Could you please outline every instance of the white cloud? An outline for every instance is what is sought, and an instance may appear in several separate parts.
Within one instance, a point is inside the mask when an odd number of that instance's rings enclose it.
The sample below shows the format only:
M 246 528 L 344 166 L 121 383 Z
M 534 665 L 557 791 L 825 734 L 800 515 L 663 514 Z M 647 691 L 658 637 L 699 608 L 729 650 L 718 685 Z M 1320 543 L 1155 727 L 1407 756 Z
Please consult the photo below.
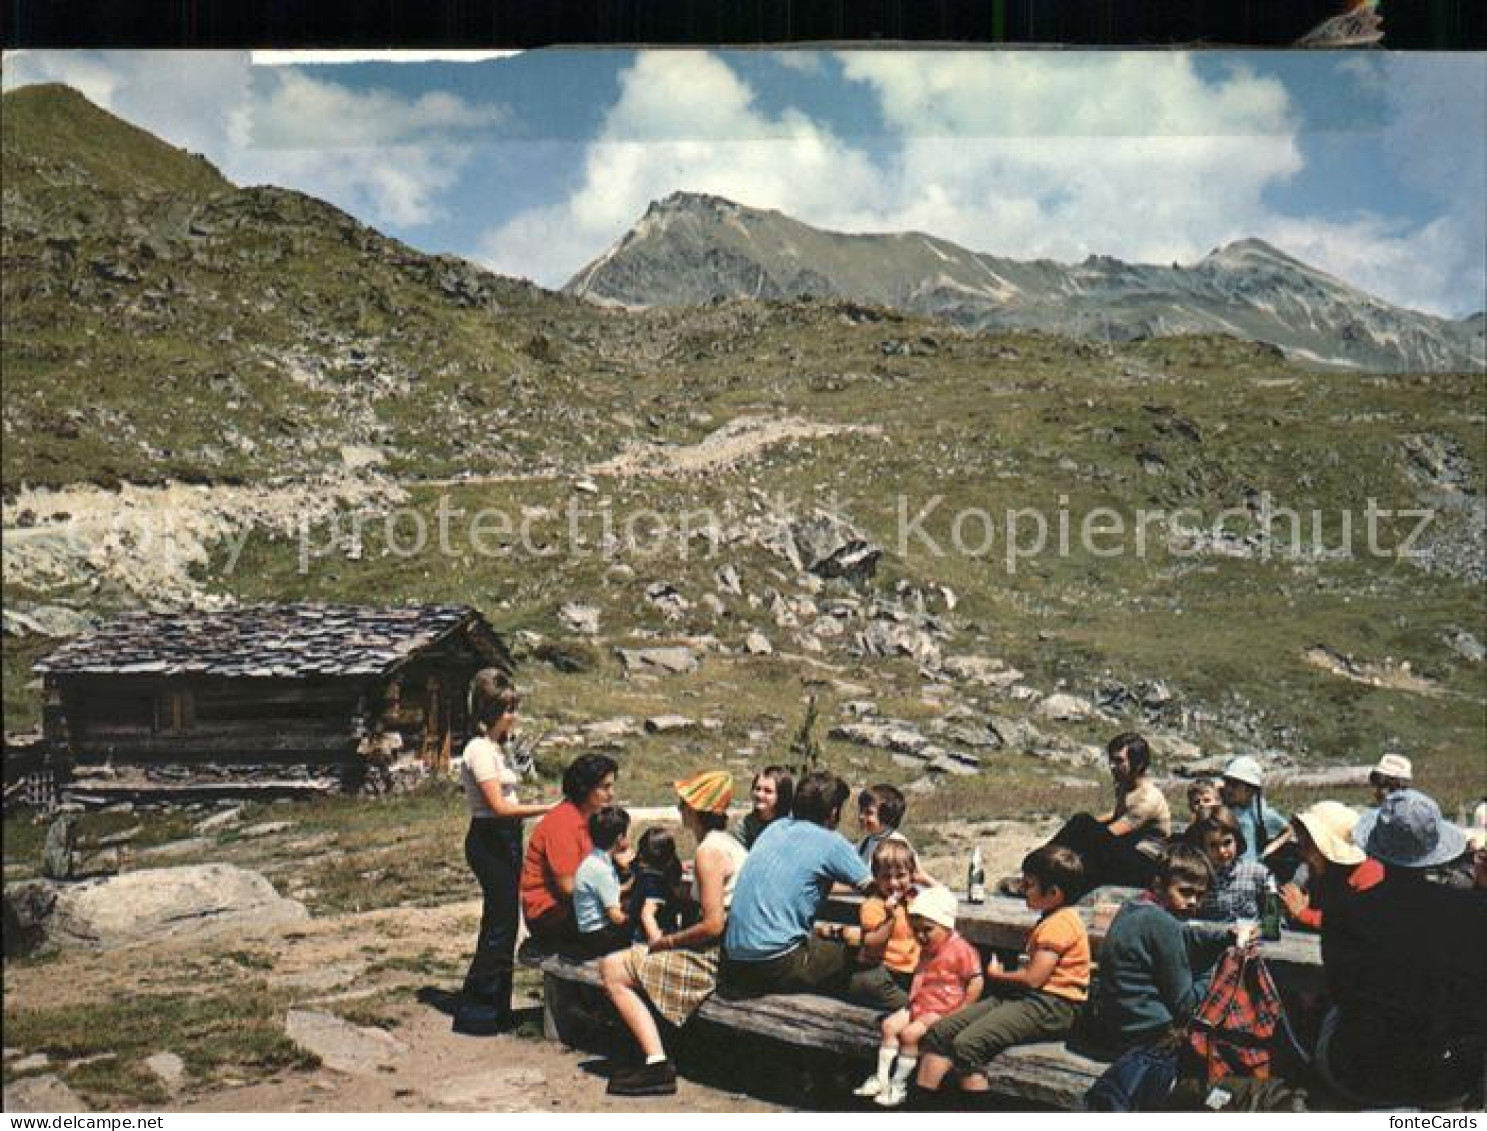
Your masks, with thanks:
M 589 150 L 580 184 L 566 199 L 522 213 L 481 239 L 478 255 L 496 270 L 531 277 L 546 285 L 559 285 L 637 220 L 649 202 L 677 189 L 716 193 L 762 208 L 776 208 L 811 223 L 828 224 L 840 219 L 843 206 L 872 197 L 878 174 L 870 160 L 794 109 L 772 117 L 756 108 L 753 93 L 727 65 L 711 55 L 687 52 L 644 53 L 621 75 L 621 93 Z
M 438 91 L 411 97 L 387 90 L 361 89 L 307 76 L 291 67 L 254 67 L 245 52 L 27 52 L 7 58 L 6 87 L 44 81 L 68 82 L 103 107 L 173 143 L 203 153 L 238 183 L 273 183 L 324 198 L 374 224 L 419 225 L 439 216 L 441 194 L 454 185 L 469 154 L 458 142 L 502 123 L 505 112 Z
M 678 189 L 718 193 L 756 207 L 777 208 L 812 224 L 846 230 L 924 230 L 998 255 L 1079 258 L 1094 251 L 1145 260 L 1197 257 L 1221 239 L 1245 235 L 1267 185 L 1296 173 L 1301 164 L 1285 91 L 1279 83 L 1238 69 L 1219 83 L 1205 83 L 1182 55 L 1078 56 L 885 52 L 842 55 L 845 75 L 872 95 L 897 144 L 886 162 L 877 161 L 794 109 L 770 117 L 757 109 L 753 92 L 722 60 L 704 54 L 643 54 L 621 78 L 621 94 L 589 153 L 582 182 L 565 200 L 518 216 L 486 237 L 481 253 L 492 266 L 558 284 L 632 225 L 650 201 Z M 627 143 L 652 138 L 642 149 Z

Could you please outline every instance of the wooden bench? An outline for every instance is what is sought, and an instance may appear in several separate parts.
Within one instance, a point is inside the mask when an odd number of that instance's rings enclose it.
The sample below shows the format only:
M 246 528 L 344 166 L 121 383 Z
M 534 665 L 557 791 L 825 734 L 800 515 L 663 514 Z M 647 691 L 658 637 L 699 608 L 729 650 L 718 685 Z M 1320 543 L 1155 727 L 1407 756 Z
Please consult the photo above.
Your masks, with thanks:
M 880 1038 L 877 1011 L 819 995 L 793 994 L 734 1000 L 714 995 L 703 1004 L 683 1031 L 691 1034 L 694 1026 L 715 1027 L 734 1033 L 747 1033 L 805 1051 L 830 1055 L 854 1084 L 874 1066 Z M 544 1031 L 547 1038 L 590 1051 L 610 1051 L 617 1039 L 629 1039 L 615 1031 L 618 1024 L 603 992 L 597 962 L 582 962 L 537 951 L 528 946 L 519 953 L 520 962 L 543 973 Z M 1061 1043 L 1050 1042 L 1014 1047 L 995 1059 L 986 1072 L 993 1092 L 1041 1107 L 1077 1110 L 1085 1093 L 1106 1065 L 1071 1052 Z

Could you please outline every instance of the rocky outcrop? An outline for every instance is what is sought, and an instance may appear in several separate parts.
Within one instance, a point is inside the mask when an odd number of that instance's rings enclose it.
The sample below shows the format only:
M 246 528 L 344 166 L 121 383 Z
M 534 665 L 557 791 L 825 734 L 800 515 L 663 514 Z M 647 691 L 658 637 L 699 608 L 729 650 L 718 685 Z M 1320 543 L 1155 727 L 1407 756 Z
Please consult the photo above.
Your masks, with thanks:
M 11 953 L 12 927 L 17 931 L 16 953 L 53 948 L 113 949 L 171 938 L 202 937 L 224 931 L 256 929 L 301 922 L 309 917 L 303 904 L 281 897 L 263 875 L 223 863 L 172 868 L 148 869 L 72 884 L 32 881 L 6 887 L 4 898 L 7 955 Z

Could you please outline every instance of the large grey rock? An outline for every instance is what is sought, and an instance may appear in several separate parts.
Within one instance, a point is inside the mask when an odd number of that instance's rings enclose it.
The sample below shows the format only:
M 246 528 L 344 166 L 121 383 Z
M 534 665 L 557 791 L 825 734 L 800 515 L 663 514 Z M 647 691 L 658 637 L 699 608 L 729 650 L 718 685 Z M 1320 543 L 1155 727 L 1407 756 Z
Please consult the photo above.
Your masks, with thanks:
M 754 631 L 747 634 L 744 640 L 744 647 L 747 652 L 753 655 L 771 655 L 774 650 L 769 640 L 761 633 Z
M 638 672 L 661 672 L 667 674 L 684 674 L 696 670 L 700 663 L 699 657 L 689 648 L 682 646 L 670 646 L 642 649 L 617 648 L 616 652 L 627 674 Z
M 559 609 L 559 619 L 568 629 L 583 635 L 595 635 L 599 633 L 601 611 L 598 607 L 579 602 L 569 602 Z
M 280 897 L 271 884 L 260 874 L 223 863 L 172 868 L 146 869 L 78 884 L 51 884 L 53 901 L 30 931 L 40 947 L 111 949 L 170 938 L 197 937 L 219 932 L 303 922 L 309 915 L 302 903 Z M 31 891 L 24 900 L 31 909 L 40 909 L 45 896 Z M 6 889 L 6 920 L 10 919 L 12 907 L 19 904 Z
M 3 1090 L 3 1108 L 7 1114 L 28 1113 L 79 1113 L 89 1110 L 82 1100 L 60 1079 L 53 1075 L 44 1075 L 20 1080 L 5 1086 Z
M 1078 696 L 1066 693 L 1056 693 L 1048 696 L 1038 704 L 1036 711 L 1041 717 L 1058 721 L 1078 721 L 1088 719 L 1095 715 L 1095 705 L 1088 700 Z
M 694 729 L 698 726 L 695 720 L 686 716 L 669 714 L 649 717 L 645 720 L 644 725 L 646 732 L 654 734 L 669 733 Z
M 352 1024 L 332 1014 L 314 1010 L 290 1010 L 286 1018 L 285 1033 L 294 1043 L 318 1056 L 324 1066 L 356 1076 L 376 1076 L 384 1066 L 391 1067 L 408 1051 L 406 1046 L 384 1030 Z
M 145 1059 L 144 1065 L 168 1090 L 175 1091 L 185 1079 L 185 1064 L 181 1057 L 171 1052 L 159 1052 Z
M 635 719 L 627 716 L 621 716 L 610 719 L 595 721 L 581 725 L 580 729 L 585 739 L 593 743 L 608 742 L 640 735 L 643 731 Z
M 858 635 L 857 642 L 860 652 L 865 655 L 882 657 L 907 656 L 930 668 L 938 668 L 941 661 L 941 652 L 938 644 L 929 632 L 904 624 L 881 620 L 874 622 Z
M 1024 677 L 1022 672 L 1008 666 L 1002 660 L 971 655 L 947 656 L 941 665 L 941 671 L 952 678 L 995 688 L 1007 688 Z
M 52 638 L 67 637 L 77 635 L 93 627 L 94 620 L 85 613 L 63 606 L 42 605 L 23 612 L 6 608 L 3 613 L 5 634 L 23 637 L 37 635 Z

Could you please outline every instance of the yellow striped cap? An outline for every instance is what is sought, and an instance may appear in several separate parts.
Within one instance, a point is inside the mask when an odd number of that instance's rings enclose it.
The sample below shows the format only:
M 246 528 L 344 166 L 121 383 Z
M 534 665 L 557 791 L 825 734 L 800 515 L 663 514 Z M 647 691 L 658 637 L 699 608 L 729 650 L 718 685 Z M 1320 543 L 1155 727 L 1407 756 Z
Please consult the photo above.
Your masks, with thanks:
M 732 776 L 721 769 L 701 772 L 675 783 L 675 789 L 681 801 L 698 812 L 725 813 L 732 800 L 734 790 Z

